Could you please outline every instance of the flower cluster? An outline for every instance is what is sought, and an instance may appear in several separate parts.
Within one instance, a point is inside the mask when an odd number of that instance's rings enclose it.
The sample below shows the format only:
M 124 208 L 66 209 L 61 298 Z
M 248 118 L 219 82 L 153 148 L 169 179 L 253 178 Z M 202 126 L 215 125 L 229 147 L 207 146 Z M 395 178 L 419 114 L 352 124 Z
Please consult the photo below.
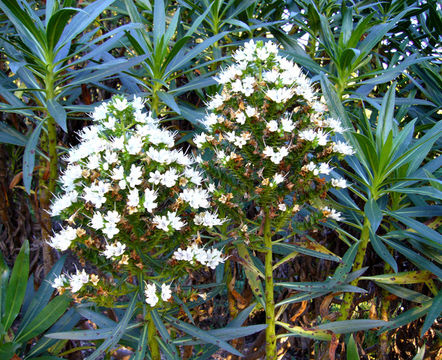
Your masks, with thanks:
M 201 247 L 200 248 L 197 244 L 193 244 L 185 249 L 179 249 L 173 253 L 173 257 L 177 260 L 185 261 L 189 262 L 193 265 L 196 261 L 203 265 L 210 267 L 211 269 L 215 269 L 220 263 L 224 263 L 225 259 L 222 255 L 222 252 L 215 248 L 212 248 L 207 250 Z
M 214 96 L 208 104 L 209 112 L 202 122 L 208 132 L 195 135 L 194 144 L 203 151 L 208 149 L 215 154 L 214 160 L 202 163 L 214 178 L 222 171 L 236 181 L 237 190 L 233 196 L 238 198 L 236 204 L 242 200 L 238 197 L 252 197 L 259 207 L 273 201 L 271 213 L 294 211 L 307 204 L 317 208 L 318 202 L 323 203 L 329 187 L 344 188 L 348 186 L 345 180 L 334 176 L 332 161 L 355 153 L 348 144 L 336 139 L 345 131 L 339 120 L 330 117 L 327 113 L 327 107 L 315 93 L 310 81 L 292 61 L 280 55 L 277 44 L 249 41 L 233 55 L 235 62 L 220 73 L 216 79 L 223 87 L 222 92 Z M 318 221 L 329 217 L 336 219 L 340 218 L 337 212 L 329 210 L 317 212 Z M 216 200 L 220 200 L 225 194 L 220 191 L 214 193 Z M 227 203 L 231 208 L 235 206 L 235 200 Z
M 92 114 L 94 124 L 83 129 L 79 134 L 80 145 L 70 149 L 65 158 L 67 166 L 60 179 L 61 193 L 53 202 L 50 209 L 52 216 L 59 216 L 67 221 L 68 225 L 51 237 L 48 242 L 53 248 L 64 251 L 70 248 L 78 254 L 81 259 L 89 260 L 98 270 L 92 281 L 84 271 L 58 278 L 54 283 L 54 287 L 69 287 L 74 294 L 84 287 L 96 292 L 107 293 L 112 291 L 112 281 L 107 281 L 109 273 L 114 279 L 123 273 L 135 275 L 141 272 L 146 280 L 151 276 L 169 281 L 183 275 L 164 265 L 168 260 L 167 256 L 177 249 L 188 244 L 196 233 L 223 223 L 225 219 L 219 217 L 211 197 L 214 187 L 204 177 L 202 172 L 196 168 L 194 158 L 174 148 L 174 133 L 160 127 L 158 121 L 149 114 L 143 112 L 144 105 L 140 98 L 135 97 L 132 101 L 116 96 L 112 100 L 97 107 Z M 150 290 L 148 303 L 152 305 L 157 302 L 154 291 Z M 214 261 L 198 262 L 213 268 Z M 164 286 L 161 297 L 165 300 L 168 291 Z

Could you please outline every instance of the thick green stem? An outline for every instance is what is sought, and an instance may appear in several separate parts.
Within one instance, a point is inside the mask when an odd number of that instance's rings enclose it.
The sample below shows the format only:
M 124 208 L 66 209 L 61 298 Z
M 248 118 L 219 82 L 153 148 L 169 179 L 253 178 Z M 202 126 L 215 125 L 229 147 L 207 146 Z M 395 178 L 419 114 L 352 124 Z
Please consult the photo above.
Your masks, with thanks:
M 264 244 L 266 249 L 265 256 L 265 289 L 266 311 L 266 322 L 267 326 L 266 331 L 266 360 L 272 360 L 276 359 L 276 344 L 275 321 L 274 285 L 273 279 L 272 248 L 271 219 L 267 210 L 266 212 L 264 222 Z
M 150 351 L 151 359 L 154 360 L 161 360 L 159 345 L 155 337 L 157 331 L 153 320 L 150 312 L 148 312 L 146 316 L 146 319 L 148 323 L 148 346 Z
M 361 235 L 360 242 L 353 266 L 352 270 L 353 272 L 361 269 L 364 261 L 367 247 L 369 240 L 370 221 L 365 216 Z M 348 292 L 344 294 L 343 302 L 341 306 L 341 314 L 338 320 L 346 320 L 349 318 L 352 305 L 354 297 L 354 293 Z M 354 279 L 350 284 L 357 287 L 358 279 Z

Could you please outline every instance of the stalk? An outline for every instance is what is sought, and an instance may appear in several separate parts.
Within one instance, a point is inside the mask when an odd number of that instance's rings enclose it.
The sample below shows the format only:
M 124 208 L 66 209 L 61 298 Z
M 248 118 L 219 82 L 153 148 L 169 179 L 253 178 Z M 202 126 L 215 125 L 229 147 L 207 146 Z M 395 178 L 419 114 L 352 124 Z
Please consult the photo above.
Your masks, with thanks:
M 148 323 L 148 344 L 150 351 L 151 359 L 154 360 L 161 360 L 159 345 L 155 338 L 156 332 L 156 327 L 153 320 L 150 312 L 148 312 L 146 316 L 146 319 Z
M 352 270 L 353 272 L 361 269 L 364 261 L 367 247 L 369 240 L 370 222 L 367 217 L 364 217 L 364 222 L 361 234 L 360 243 Z M 354 293 L 348 292 L 344 294 L 343 302 L 341 306 L 341 314 L 338 320 L 345 320 L 349 319 L 351 307 L 354 299 Z M 357 286 L 358 282 L 358 278 L 349 283 L 353 286 Z
M 267 326 L 266 331 L 266 360 L 272 360 L 276 359 L 276 344 L 275 321 L 274 285 L 273 278 L 272 250 L 271 220 L 267 209 L 265 214 L 264 225 L 264 244 L 266 249 L 265 256 L 265 289 L 266 311 L 266 322 Z

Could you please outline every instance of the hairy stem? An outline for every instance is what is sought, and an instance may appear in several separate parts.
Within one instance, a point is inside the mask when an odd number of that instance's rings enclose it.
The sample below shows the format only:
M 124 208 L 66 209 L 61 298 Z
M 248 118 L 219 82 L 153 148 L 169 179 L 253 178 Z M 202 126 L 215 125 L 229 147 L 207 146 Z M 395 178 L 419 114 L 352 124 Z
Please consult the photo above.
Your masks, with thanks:
M 353 266 L 352 271 L 357 271 L 362 268 L 365 257 L 367 247 L 369 240 L 370 221 L 365 216 L 363 226 L 361 234 L 360 242 Z M 344 294 L 343 302 L 340 309 L 341 314 L 338 320 L 345 320 L 349 319 L 352 305 L 354 297 L 354 293 L 348 292 Z M 353 286 L 357 286 L 358 280 L 357 278 L 350 283 Z
M 266 360 L 272 360 L 276 359 L 276 345 L 275 322 L 275 314 L 274 291 L 272 253 L 272 245 L 271 222 L 268 211 L 266 210 L 264 222 L 264 244 L 266 248 L 265 257 L 265 289 L 266 311 L 266 322 L 267 326 L 266 331 Z
M 154 360 L 161 360 L 159 345 L 155 337 L 156 333 L 156 327 L 153 320 L 150 312 L 148 312 L 146 316 L 146 320 L 148 321 L 148 346 L 150 351 L 151 359 Z

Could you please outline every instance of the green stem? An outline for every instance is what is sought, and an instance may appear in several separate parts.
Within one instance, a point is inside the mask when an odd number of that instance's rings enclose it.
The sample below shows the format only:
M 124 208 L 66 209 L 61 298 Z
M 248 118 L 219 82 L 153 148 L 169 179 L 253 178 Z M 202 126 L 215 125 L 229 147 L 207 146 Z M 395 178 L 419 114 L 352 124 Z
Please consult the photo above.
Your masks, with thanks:
M 153 320 L 150 312 L 148 312 L 146 316 L 146 319 L 148 323 L 148 344 L 150 351 L 151 359 L 154 360 L 161 360 L 159 345 L 155 337 L 157 332 L 156 327 Z
M 361 269 L 364 261 L 367 247 L 369 240 L 370 222 L 367 217 L 365 217 L 363 226 L 361 234 L 360 242 L 352 270 L 353 272 Z M 349 318 L 352 305 L 354 297 L 354 293 L 348 292 L 344 294 L 343 302 L 341 306 L 341 314 L 338 320 L 346 320 Z M 353 286 L 357 286 L 358 282 L 358 278 L 349 283 Z
M 266 209 L 264 223 L 264 244 L 266 249 L 265 256 L 265 289 L 266 311 L 266 322 L 267 326 L 266 331 L 266 360 L 272 360 L 276 359 L 276 344 L 275 321 L 274 285 L 273 279 L 272 250 L 271 220 L 268 211 Z

